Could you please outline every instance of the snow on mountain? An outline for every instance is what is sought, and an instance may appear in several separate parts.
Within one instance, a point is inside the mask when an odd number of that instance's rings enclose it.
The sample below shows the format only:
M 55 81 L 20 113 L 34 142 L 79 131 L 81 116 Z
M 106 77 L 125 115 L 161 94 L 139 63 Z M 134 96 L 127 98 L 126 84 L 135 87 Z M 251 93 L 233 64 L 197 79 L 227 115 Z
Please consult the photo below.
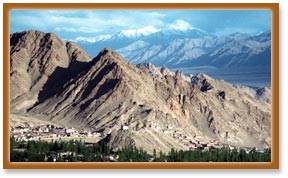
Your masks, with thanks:
M 120 53 L 126 60 L 136 64 L 146 62 L 150 62 L 157 66 L 163 65 L 174 68 L 175 67 L 200 66 L 211 66 L 219 68 L 236 67 L 253 67 L 257 66 L 269 68 L 271 59 L 271 32 L 268 31 L 255 35 L 240 33 L 236 33 L 224 36 L 216 36 L 197 28 L 186 27 L 183 23 L 179 28 L 176 26 L 171 26 L 165 29 L 157 29 L 151 26 L 132 30 L 123 30 L 112 35 L 104 35 L 92 38 L 78 38 L 78 43 L 92 56 L 97 55 L 100 50 L 105 47 L 108 47 L 113 49 Z
M 218 47 L 214 49 L 210 52 L 208 56 L 203 56 L 207 58 L 206 60 L 202 59 L 196 59 L 202 64 L 209 62 L 210 66 L 225 67 L 237 67 L 242 66 L 240 67 L 260 66 L 264 67 L 270 66 L 271 52 L 271 41 L 270 37 L 265 40 L 259 40 L 261 35 L 262 39 L 268 35 L 264 33 L 256 38 L 252 35 L 242 34 L 238 33 L 237 35 L 233 34 L 229 36 L 227 41 L 226 41 Z
M 207 37 L 203 38 L 190 38 L 176 39 L 170 42 L 165 43 L 161 44 L 161 43 L 154 45 L 150 43 L 141 41 L 143 42 L 140 44 L 146 44 L 139 47 L 139 41 L 136 42 L 126 47 L 118 49 L 117 51 L 133 63 L 138 63 L 148 61 L 153 63 L 157 65 L 169 65 L 173 63 L 178 64 L 186 60 L 191 60 L 196 59 L 209 51 L 210 48 L 214 46 L 218 43 L 213 37 Z M 137 45 L 139 48 L 134 49 Z
M 74 39 L 76 40 L 71 40 L 77 42 L 82 42 L 95 43 L 100 41 L 104 41 L 111 38 L 113 36 L 111 35 L 99 35 L 101 36 L 91 37 L 78 37 Z
M 155 28 L 151 26 L 146 26 L 146 27 L 138 29 L 127 30 L 123 30 L 111 36 L 111 39 L 116 38 L 121 38 L 119 39 L 124 38 L 135 39 L 141 37 L 149 35 L 157 32 L 161 30 Z
M 152 34 L 157 32 L 161 30 L 155 28 L 152 26 L 148 26 L 141 28 L 137 29 L 123 30 L 114 34 L 101 35 L 93 37 L 78 37 L 74 39 L 73 39 L 70 41 L 81 42 L 94 43 L 102 41 L 107 41 L 115 39 L 126 39 L 124 38 L 130 39 L 134 39 Z
M 74 39 L 70 40 L 72 41 L 79 42 L 94 43 L 102 41 L 107 41 L 120 40 L 118 39 L 125 40 L 137 40 L 140 38 L 142 38 L 149 41 L 153 40 L 155 38 L 162 38 L 168 37 L 169 39 L 184 38 L 188 37 L 191 38 L 197 38 L 207 36 L 210 34 L 202 30 L 194 28 L 181 28 L 173 27 L 175 26 L 165 29 L 158 29 L 152 26 L 147 26 L 142 28 L 136 29 L 123 30 L 118 32 L 114 34 L 101 35 L 93 37 L 78 37 Z
M 143 47 L 140 49 L 133 50 L 133 43 L 127 47 L 121 48 L 117 50 L 122 56 L 133 63 L 150 62 L 156 65 L 163 65 L 174 68 L 175 67 L 200 66 L 212 66 L 220 68 L 235 67 L 252 67 L 259 66 L 270 67 L 271 51 L 271 40 L 269 33 L 265 33 L 255 36 L 247 34 L 236 33 L 228 36 L 207 36 L 196 38 L 190 38 L 188 37 L 172 39 L 161 44 L 160 42 L 147 44 L 148 39 Z

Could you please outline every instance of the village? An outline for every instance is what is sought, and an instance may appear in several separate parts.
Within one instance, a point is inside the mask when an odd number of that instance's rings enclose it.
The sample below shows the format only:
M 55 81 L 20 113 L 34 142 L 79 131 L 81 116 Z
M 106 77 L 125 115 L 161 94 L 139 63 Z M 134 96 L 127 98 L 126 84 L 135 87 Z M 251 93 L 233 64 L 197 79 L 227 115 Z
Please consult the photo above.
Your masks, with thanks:
M 33 125 L 33 123 L 26 123 L 21 125 L 10 127 L 10 133 L 13 138 L 18 142 L 25 141 L 36 141 L 43 140 L 41 141 L 70 140 L 79 140 L 88 146 L 101 140 L 105 135 L 99 132 L 93 131 L 78 130 L 72 127 L 65 127 L 58 125 L 51 124 Z M 176 141 L 181 144 L 189 150 L 194 150 L 209 151 L 214 149 L 218 149 L 227 148 L 227 149 L 240 151 L 240 149 L 244 149 L 247 154 L 254 148 L 251 147 L 239 147 L 232 145 L 220 143 L 219 141 L 214 140 L 210 140 L 207 142 L 200 141 L 195 135 L 193 138 L 180 132 L 172 129 L 174 128 L 170 126 L 161 127 L 154 122 L 150 122 L 146 129 L 152 130 L 154 132 L 161 132 L 170 136 Z M 103 161 L 111 162 L 118 161 L 118 156 L 108 155 L 103 157 Z M 63 158 L 76 153 L 68 152 L 63 152 L 56 156 L 58 157 L 52 157 L 55 162 L 59 157 Z M 132 128 L 129 128 L 129 124 L 124 124 L 121 128 L 122 131 L 128 131 Z M 256 152 L 264 153 L 265 149 L 256 148 Z
M 196 150 L 209 151 L 213 149 L 217 149 L 226 148 L 230 150 L 234 150 L 235 148 L 238 152 L 242 149 L 244 149 L 247 154 L 254 148 L 252 147 L 241 147 L 229 144 L 224 143 L 220 143 L 220 142 L 214 139 L 210 139 L 209 141 L 199 141 L 202 140 L 200 136 L 199 138 L 195 135 L 192 137 L 185 134 L 178 130 L 174 130 L 172 126 L 165 126 L 164 128 L 152 121 L 150 122 L 149 123 L 148 128 L 153 130 L 155 132 L 161 132 L 168 135 L 173 137 L 174 140 L 183 145 L 189 150 Z M 264 153 L 265 149 L 268 149 L 266 148 L 255 148 L 257 152 Z M 125 126 L 126 129 L 128 129 L 128 126 Z
M 92 142 L 98 142 L 101 138 L 101 133 L 97 132 L 85 131 L 86 130 L 79 131 L 72 127 L 68 127 L 68 128 L 62 126 L 50 124 L 46 124 L 34 126 L 32 123 L 27 123 L 25 124 L 20 126 L 10 127 L 10 133 L 13 138 L 18 142 L 23 141 L 30 141 L 35 140 L 33 141 L 43 140 L 47 141 L 56 140 L 77 140 L 82 139 L 83 141 Z

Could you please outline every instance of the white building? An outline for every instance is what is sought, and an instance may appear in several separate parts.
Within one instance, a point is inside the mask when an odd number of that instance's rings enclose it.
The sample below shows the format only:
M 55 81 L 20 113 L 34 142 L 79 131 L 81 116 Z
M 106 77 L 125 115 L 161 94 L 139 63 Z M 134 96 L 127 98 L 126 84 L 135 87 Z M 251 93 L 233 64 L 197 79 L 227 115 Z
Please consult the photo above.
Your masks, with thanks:
M 122 128 L 122 130 L 128 130 L 130 128 L 126 125 L 123 125 Z

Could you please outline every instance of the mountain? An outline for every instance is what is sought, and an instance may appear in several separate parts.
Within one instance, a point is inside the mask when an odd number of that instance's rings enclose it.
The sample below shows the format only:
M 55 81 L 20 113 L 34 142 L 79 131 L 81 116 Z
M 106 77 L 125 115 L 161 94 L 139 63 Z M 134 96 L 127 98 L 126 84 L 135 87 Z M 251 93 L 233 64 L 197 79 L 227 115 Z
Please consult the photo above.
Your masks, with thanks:
M 165 77 L 167 75 L 174 76 L 175 74 L 176 73 L 170 70 L 166 67 L 157 67 L 150 63 L 140 63 L 142 64 L 137 64 L 136 67 L 140 69 L 145 70 L 145 69 L 148 70 L 150 75 L 154 77 Z
M 261 67 L 266 69 L 271 67 L 271 33 L 263 33 L 255 36 L 244 34 L 237 33 L 229 36 L 225 41 L 225 43 L 220 44 L 217 48 L 212 50 L 198 58 L 194 61 L 190 61 L 182 65 L 198 65 L 196 66 L 206 65 L 213 66 L 221 68 L 246 68 Z
M 117 33 L 112 36 L 111 35 L 111 39 L 136 39 L 150 35 L 160 31 L 161 30 L 155 29 L 155 28 L 151 26 L 148 26 L 143 28 L 131 30 L 123 30 Z
M 148 63 L 136 66 L 125 60 L 116 52 L 106 47 L 93 60 L 75 44 L 68 42 L 64 42 L 53 34 L 46 34 L 34 31 L 11 34 L 11 58 L 11 71 L 18 71 L 27 76 L 23 78 L 12 76 L 14 72 L 10 73 L 11 80 L 10 84 L 11 92 L 11 103 L 21 96 L 22 107 L 16 104 L 11 104 L 11 111 L 14 117 L 18 114 L 53 122 L 70 127 L 89 130 L 101 133 L 101 141 L 106 142 L 115 150 L 128 144 L 140 147 L 152 153 L 154 149 L 168 152 L 171 148 L 188 150 L 193 142 L 210 143 L 216 141 L 222 144 L 228 144 L 240 146 L 259 147 L 271 146 L 271 105 L 256 99 L 240 88 L 226 82 L 214 79 L 202 73 L 192 76 L 184 76 L 181 71 L 173 72 L 166 68 L 159 68 Z M 20 95 L 15 92 L 22 83 L 29 86 L 20 90 L 25 94 Z M 36 76 L 43 80 L 33 80 Z M 31 73 L 27 68 L 35 70 Z
M 93 56 L 97 55 L 99 51 L 105 47 L 108 47 L 114 50 L 120 49 L 137 41 L 140 40 L 153 44 L 160 44 L 168 42 L 174 39 L 181 39 L 190 37 L 191 38 L 196 38 L 203 37 L 209 35 L 208 33 L 198 29 L 189 29 L 181 30 L 172 28 L 164 29 L 157 29 L 153 27 L 149 26 L 144 28 L 129 30 L 123 30 L 118 32 L 114 34 L 102 35 L 94 37 L 84 38 L 86 37 L 79 37 L 72 40 L 77 43 L 91 55 Z
M 91 60 L 91 57 L 77 45 L 71 42 L 65 42 L 52 33 L 45 33 L 31 30 L 19 33 L 15 33 L 10 36 L 10 73 L 11 89 L 10 91 L 11 109 L 26 109 L 36 103 L 40 91 L 46 83 L 49 77 L 59 68 L 66 68 L 80 62 L 87 62 Z
M 174 68 L 179 67 L 211 66 L 219 68 L 264 67 L 268 68 L 272 65 L 270 64 L 271 56 L 271 41 L 269 33 L 264 33 L 257 36 L 253 36 L 245 34 L 234 34 L 227 36 L 223 36 L 219 37 L 215 36 L 207 36 L 196 38 L 177 38 L 166 41 L 161 44 L 156 44 L 148 42 L 144 40 L 139 40 L 124 47 L 117 50 L 123 57 L 134 63 L 150 62 L 156 65 L 162 66 L 163 65 Z M 160 41 L 162 40 L 158 39 L 156 40 Z
M 157 66 L 167 66 L 171 68 L 203 66 L 210 66 L 220 68 L 265 68 L 265 70 L 269 70 L 271 57 L 271 32 L 268 31 L 255 35 L 240 33 L 236 33 L 224 36 L 216 36 L 199 29 L 192 28 L 183 30 L 172 28 L 158 30 L 151 27 L 150 31 L 144 33 L 138 32 L 144 29 L 122 31 L 112 35 L 106 36 L 106 38 L 98 37 L 102 40 L 94 40 L 92 43 L 90 38 L 78 41 L 80 46 L 81 46 L 91 54 L 94 55 L 102 48 L 108 46 L 120 53 L 125 59 L 135 64 L 149 62 Z

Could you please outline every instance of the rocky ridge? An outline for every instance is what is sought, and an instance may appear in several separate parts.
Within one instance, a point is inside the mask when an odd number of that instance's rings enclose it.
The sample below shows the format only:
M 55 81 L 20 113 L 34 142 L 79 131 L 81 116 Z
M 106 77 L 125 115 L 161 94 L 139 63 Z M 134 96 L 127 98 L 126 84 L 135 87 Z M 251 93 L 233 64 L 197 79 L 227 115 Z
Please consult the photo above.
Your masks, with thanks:
M 91 58 L 88 54 L 75 44 L 71 42 L 65 42 L 52 33 L 45 33 L 31 30 L 19 33 L 15 33 L 10 36 L 10 75 L 11 87 L 10 91 L 11 109 L 21 110 L 22 109 L 27 109 L 37 102 L 39 92 L 40 92 L 50 76 L 59 68 L 66 68 L 77 62 L 86 62 L 91 60 Z

